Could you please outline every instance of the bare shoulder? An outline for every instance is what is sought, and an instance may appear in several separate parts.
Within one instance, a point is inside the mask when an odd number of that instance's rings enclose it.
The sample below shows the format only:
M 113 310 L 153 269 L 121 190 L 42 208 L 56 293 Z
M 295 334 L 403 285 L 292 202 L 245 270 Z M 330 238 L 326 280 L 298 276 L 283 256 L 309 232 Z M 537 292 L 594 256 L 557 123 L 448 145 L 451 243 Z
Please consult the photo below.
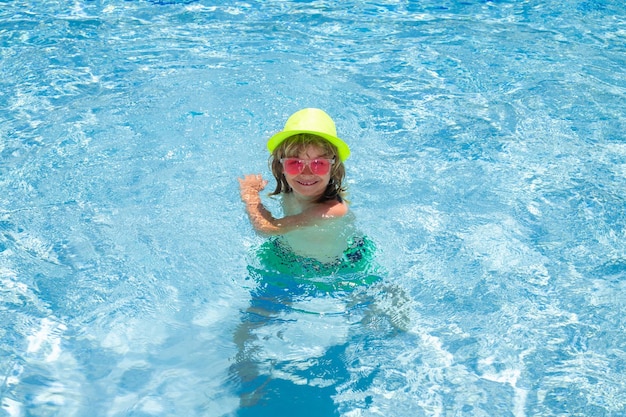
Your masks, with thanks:
M 333 201 L 329 201 L 318 205 L 315 210 L 320 217 L 324 217 L 328 218 L 333 217 L 342 217 L 346 215 L 349 210 L 348 206 L 345 202 Z
M 318 224 L 318 220 L 323 219 L 335 219 L 344 217 L 348 212 L 348 207 L 345 203 L 337 201 L 329 201 L 322 203 L 314 203 L 309 205 L 301 211 L 276 220 L 277 229 L 276 234 L 286 233 L 298 228 L 312 226 Z

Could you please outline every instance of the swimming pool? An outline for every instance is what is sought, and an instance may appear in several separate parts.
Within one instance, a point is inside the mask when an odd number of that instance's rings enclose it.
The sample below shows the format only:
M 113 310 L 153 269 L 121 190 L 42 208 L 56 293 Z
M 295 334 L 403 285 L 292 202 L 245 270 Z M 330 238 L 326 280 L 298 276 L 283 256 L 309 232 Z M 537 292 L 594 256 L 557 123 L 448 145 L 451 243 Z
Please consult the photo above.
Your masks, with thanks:
M 626 414 L 626 196 L 626 6 L 607 1 L 275 1 L 81 1 L 37 2 L 0 0 L 0 416 L 516 416 L 622 416 Z M 269 279 L 257 270 L 254 252 L 264 240 L 254 235 L 239 200 L 236 178 L 248 172 L 268 173 L 265 142 L 293 111 L 306 106 L 321 107 L 331 114 L 353 153 L 347 164 L 350 198 L 359 226 L 377 245 L 377 279 L 349 290 Z

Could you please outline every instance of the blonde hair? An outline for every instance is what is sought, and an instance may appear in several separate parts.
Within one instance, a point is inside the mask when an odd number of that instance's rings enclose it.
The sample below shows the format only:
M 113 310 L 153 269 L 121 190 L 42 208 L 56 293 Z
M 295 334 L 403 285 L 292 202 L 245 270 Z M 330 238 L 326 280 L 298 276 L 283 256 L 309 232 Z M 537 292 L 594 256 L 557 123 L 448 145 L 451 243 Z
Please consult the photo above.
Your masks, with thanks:
M 346 189 L 343 185 L 345 178 L 345 166 L 338 156 L 338 151 L 336 147 L 328 141 L 321 137 L 313 134 L 301 133 L 290 137 L 284 140 L 280 145 L 275 148 L 270 157 L 269 162 L 269 166 L 277 182 L 276 189 L 269 195 L 276 195 L 282 193 L 290 193 L 292 190 L 285 177 L 282 164 L 280 161 L 282 158 L 297 157 L 306 150 L 310 145 L 318 147 L 323 150 L 324 156 L 330 159 L 335 159 L 335 163 L 331 167 L 329 183 L 324 193 L 317 202 L 322 202 L 332 200 L 344 201 Z

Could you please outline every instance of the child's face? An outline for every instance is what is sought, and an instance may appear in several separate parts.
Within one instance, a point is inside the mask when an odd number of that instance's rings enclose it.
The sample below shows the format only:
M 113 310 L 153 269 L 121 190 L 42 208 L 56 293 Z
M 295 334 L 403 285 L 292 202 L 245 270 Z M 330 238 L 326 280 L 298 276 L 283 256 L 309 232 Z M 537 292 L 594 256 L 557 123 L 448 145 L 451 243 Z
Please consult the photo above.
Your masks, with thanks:
M 315 173 L 311 171 L 311 168 L 307 163 L 300 174 L 291 175 L 283 169 L 286 180 L 293 192 L 308 199 L 315 199 L 321 196 L 325 191 L 331 176 L 331 170 L 324 174 Z M 325 154 L 323 149 L 315 145 L 309 145 L 299 154 L 290 157 L 309 161 L 317 159 L 327 159 L 332 158 Z

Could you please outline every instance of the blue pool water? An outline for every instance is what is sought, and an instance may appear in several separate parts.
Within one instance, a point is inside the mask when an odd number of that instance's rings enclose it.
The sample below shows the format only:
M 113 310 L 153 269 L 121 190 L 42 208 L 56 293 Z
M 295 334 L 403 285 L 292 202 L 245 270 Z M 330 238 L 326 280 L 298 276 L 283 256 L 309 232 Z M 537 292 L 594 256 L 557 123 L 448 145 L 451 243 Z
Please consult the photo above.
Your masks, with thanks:
M 611 0 L 485 1 L 228 1 L 68 0 L 39 2 L 0 0 L 0 416 L 387 416 L 625 416 L 626 407 L 626 4 Z M 335 118 L 341 136 L 353 147 L 347 164 L 350 199 L 359 227 L 377 246 L 375 279 L 347 290 L 278 279 L 261 272 L 254 252 L 264 241 L 253 233 L 239 200 L 237 176 L 257 172 L 268 175 L 265 141 L 293 111 L 310 106 L 323 108 Z

